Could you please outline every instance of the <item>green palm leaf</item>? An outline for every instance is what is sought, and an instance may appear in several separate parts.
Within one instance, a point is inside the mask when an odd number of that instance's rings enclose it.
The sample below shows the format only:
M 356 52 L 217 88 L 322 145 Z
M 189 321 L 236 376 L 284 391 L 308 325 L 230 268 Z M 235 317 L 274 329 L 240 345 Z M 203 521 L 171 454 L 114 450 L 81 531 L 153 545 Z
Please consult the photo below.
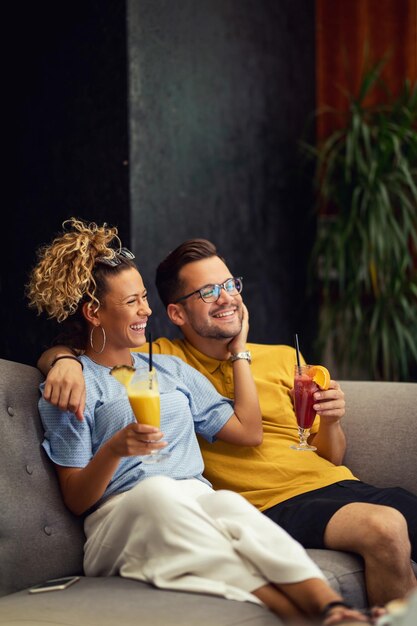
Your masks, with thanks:
M 318 146 L 303 145 L 304 153 L 315 162 L 314 182 L 318 193 L 319 230 L 312 252 L 311 268 L 319 268 L 319 283 L 321 287 L 322 309 L 320 316 L 319 347 L 323 348 L 331 337 L 337 362 L 345 372 L 359 371 L 362 377 L 382 379 L 411 380 L 417 359 L 417 85 L 406 81 L 399 95 L 395 99 L 388 93 L 384 103 L 371 107 L 364 106 L 365 99 L 375 87 L 382 88 L 381 73 L 387 61 L 385 57 L 365 72 L 357 95 L 348 94 L 349 112 L 343 125 L 341 114 L 337 114 L 338 129 Z M 332 217 L 322 221 L 320 212 L 324 204 L 332 208 Z

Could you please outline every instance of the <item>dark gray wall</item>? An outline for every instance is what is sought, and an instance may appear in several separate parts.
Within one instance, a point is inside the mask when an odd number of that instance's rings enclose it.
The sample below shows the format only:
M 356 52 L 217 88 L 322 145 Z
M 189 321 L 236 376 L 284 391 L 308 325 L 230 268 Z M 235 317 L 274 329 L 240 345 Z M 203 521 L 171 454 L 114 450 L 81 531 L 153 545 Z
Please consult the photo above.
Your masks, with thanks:
M 305 294 L 307 251 L 314 223 L 309 221 L 311 191 L 301 172 L 297 143 L 314 108 L 314 1 L 304 0 L 128 0 L 130 103 L 131 221 L 133 245 L 150 291 L 153 308 L 155 334 L 173 334 L 153 289 L 154 271 L 158 261 L 187 237 L 205 237 L 214 241 L 235 274 L 244 276 L 244 294 L 251 313 L 250 340 L 260 342 L 292 343 L 294 330 L 299 332 L 306 353 L 314 328 L 314 308 L 308 306 Z
M 148 285 L 153 288 L 154 270 L 160 259 L 187 237 L 201 236 L 214 240 L 234 273 L 245 277 L 245 297 L 251 311 L 251 339 L 257 341 L 291 342 L 295 327 L 301 335 L 305 353 L 314 324 L 314 307 L 307 307 L 305 295 L 306 245 L 309 241 L 311 193 L 300 173 L 297 142 L 314 104 L 314 2 L 310 0 L 151 0 L 41 0 L 21 0 L 3 6 L 3 100 L 6 105 L 4 137 L 5 172 L 3 189 L 2 258 L 0 265 L 0 356 L 33 364 L 55 332 L 51 323 L 28 311 L 23 289 L 38 246 L 50 240 L 65 219 L 73 215 L 118 225 L 125 245 L 133 244 Z M 151 302 L 156 313 L 155 334 L 173 333 L 151 288 Z
M 5 71 L 2 77 L 2 99 L 8 109 L 3 119 L 5 138 L 3 146 L 4 166 L 2 206 L 2 261 L 0 265 L 0 356 L 33 364 L 43 348 L 49 344 L 56 331 L 52 323 L 28 310 L 23 290 L 29 271 L 35 261 L 35 250 L 50 239 L 61 227 L 62 221 L 72 216 L 119 225 L 122 236 L 129 243 L 129 218 L 126 16 L 125 2 L 110 0 L 43 0 L 39 2 L 21 0 L 17 3 L 7 2 L 2 6 L 4 54 L 2 58 Z

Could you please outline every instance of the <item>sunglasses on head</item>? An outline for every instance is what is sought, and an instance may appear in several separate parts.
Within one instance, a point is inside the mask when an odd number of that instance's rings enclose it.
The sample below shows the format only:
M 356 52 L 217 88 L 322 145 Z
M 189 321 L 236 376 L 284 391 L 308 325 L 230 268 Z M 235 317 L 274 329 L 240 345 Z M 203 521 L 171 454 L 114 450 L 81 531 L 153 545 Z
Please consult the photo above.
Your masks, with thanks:
M 123 258 L 132 260 L 136 257 L 131 251 L 124 247 L 122 247 L 119 251 L 114 250 L 114 257 L 105 257 L 101 256 L 96 258 L 96 262 L 105 264 L 109 266 L 114 267 L 120 264 Z

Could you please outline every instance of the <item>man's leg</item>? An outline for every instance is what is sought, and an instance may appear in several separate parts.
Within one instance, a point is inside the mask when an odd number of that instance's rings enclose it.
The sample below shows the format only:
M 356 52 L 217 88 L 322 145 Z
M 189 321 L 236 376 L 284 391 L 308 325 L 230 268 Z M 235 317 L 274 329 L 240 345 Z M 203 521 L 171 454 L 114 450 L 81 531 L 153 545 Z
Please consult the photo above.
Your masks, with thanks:
M 417 582 L 410 563 L 411 549 L 406 521 L 402 514 L 392 507 L 363 503 L 350 503 L 339 509 L 330 519 L 326 527 L 324 538 L 325 546 L 330 549 L 348 551 L 358 553 L 363 557 L 365 564 L 365 572 L 368 598 L 370 605 L 382 605 L 391 600 L 403 596 L 408 592 L 417 587 Z

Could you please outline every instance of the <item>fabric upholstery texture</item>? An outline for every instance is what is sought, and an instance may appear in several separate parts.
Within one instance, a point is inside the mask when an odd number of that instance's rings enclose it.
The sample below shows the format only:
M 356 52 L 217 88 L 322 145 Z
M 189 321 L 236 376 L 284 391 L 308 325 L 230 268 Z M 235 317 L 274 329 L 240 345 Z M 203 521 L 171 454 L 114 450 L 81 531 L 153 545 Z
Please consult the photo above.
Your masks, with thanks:
M 138 582 L 119 578 L 84 578 L 72 587 L 62 592 L 33 595 L 27 593 L 27 587 L 50 578 L 82 573 L 84 535 L 81 520 L 72 515 L 63 504 L 54 471 L 41 446 L 43 435 L 37 408 L 40 373 L 33 367 L 0 359 L 0 438 L 2 449 L 0 480 L 0 597 L 0 626 L 30 622 L 31 626 L 43 623 L 42 619 L 47 613 L 49 625 L 87 623 L 93 625 L 151 623 L 155 625 L 198 624 L 202 626 L 244 624 L 250 626 L 267 626 L 280 622 L 263 607 L 204 595 L 162 591 Z M 341 383 L 346 395 L 347 409 L 344 426 L 349 442 L 345 462 L 361 480 L 382 486 L 399 485 L 417 493 L 417 439 L 412 435 L 417 416 L 417 383 L 346 382 Z M 361 559 L 351 554 L 325 550 L 309 550 L 310 554 L 324 572 L 332 586 L 344 596 L 347 601 L 359 607 L 367 605 Z
M 258 605 L 234 601 L 207 595 L 158 590 L 144 583 L 117 577 L 109 578 L 93 578 L 85 577 L 65 591 L 40 594 L 28 594 L 25 590 L 5 597 L 0 600 L 0 626 L 173 626 L 263 626 L 283 626 L 282 622 L 270 612 Z
M 343 420 L 343 427 L 347 437 L 348 445 L 344 461 L 357 477 L 370 484 L 387 487 L 400 486 L 417 494 L 417 443 L 415 433 L 417 418 L 417 384 L 413 383 L 342 381 L 341 386 L 345 393 L 347 408 L 346 416 Z
M 45 579 L 68 575 L 82 572 L 83 537 L 82 520 L 73 517 L 63 504 L 54 470 L 39 444 L 43 435 L 42 428 L 37 412 L 38 388 L 41 376 L 37 369 L 0 360 L 0 425 L 2 456 L 0 479 L 0 595 L 13 592 Z

